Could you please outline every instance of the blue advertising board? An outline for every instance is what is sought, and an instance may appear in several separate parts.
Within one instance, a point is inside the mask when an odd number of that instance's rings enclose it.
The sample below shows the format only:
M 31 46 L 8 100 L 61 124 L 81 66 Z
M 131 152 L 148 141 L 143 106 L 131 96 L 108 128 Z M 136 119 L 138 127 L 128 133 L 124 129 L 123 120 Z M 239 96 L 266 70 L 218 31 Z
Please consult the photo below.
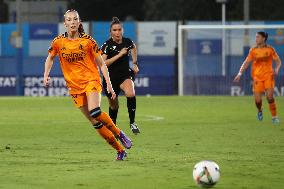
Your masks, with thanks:
M 61 76 L 55 76 L 51 77 L 51 82 L 50 87 L 46 88 L 43 84 L 43 76 L 24 76 L 24 96 L 69 96 L 68 90 L 66 86 L 64 78 Z M 137 95 L 169 95 L 174 94 L 174 78 L 169 76 L 145 76 L 141 75 L 136 78 L 135 83 L 135 87 Z M 10 96 L 16 95 L 16 77 L 12 76 L 0 76 L 0 96 Z
M 184 93 L 188 95 L 222 95 L 241 96 L 246 94 L 252 94 L 252 81 L 250 77 L 243 77 L 240 83 L 233 83 L 234 76 L 188 76 L 184 78 Z M 274 94 L 277 96 L 284 96 L 284 76 L 280 76 L 276 78 L 276 85 L 274 89 Z M 249 86 L 247 87 L 243 84 L 247 83 Z
M 29 29 L 29 55 L 32 56 L 46 56 L 47 54 L 47 50 L 50 45 L 51 41 L 58 35 L 58 24 L 30 24 Z
M 14 56 L 16 53 L 15 45 L 16 41 L 16 38 L 15 38 L 17 34 L 16 31 L 16 25 L 14 24 L 3 24 L 2 27 L 2 40 L 1 40 L 3 45 L 2 46 L 2 56 Z
M 2 49 L 0 54 L 3 56 L 15 56 L 16 54 L 16 36 L 18 35 L 16 31 L 16 24 L 2 24 L 1 27 L 1 37 L 0 42 L 1 42 L 0 46 L 2 46 Z M 28 56 L 28 43 L 29 39 L 28 32 L 29 24 L 23 24 L 22 27 L 22 42 L 24 54 L 26 56 Z
M 12 76 L 0 76 L 0 96 L 9 96 L 16 95 L 16 77 Z
M 272 45 L 275 49 L 279 55 L 281 57 L 279 58 L 284 57 L 284 31 L 283 27 L 282 29 L 278 28 L 280 29 L 267 29 L 265 30 L 268 34 L 269 35 L 268 40 L 268 44 Z M 276 22 L 269 21 L 271 22 L 266 22 L 264 23 L 268 25 L 271 24 L 282 24 L 283 26 L 284 22 L 282 21 L 274 21 Z
M 29 31 L 29 36 L 30 40 L 49 40 L 55 38 L 58 34 L 58 25 L 56 24 L 30 24 Z
M 187 41 L 187 50 L 190 55 L 220 55 L 222 51 L 222 41 L 219 39 L 191 39 Z
M 220 95 L 241 96 L 247 94 L 252 94 L 252 83 L 250 78 L 243 78 L 240 83 L 233 83 L 233 76 L 187 76 L 185 80 L 184 92 L 188 95 Z M 68 90 L 66 86 L 64 78 L 61 76 L 55 76 L 51 77 L 51 84 L 49 88 L 44 87 L 43 82 L 43 76 L 24 76 L 24 87 L 23 91 L 25 96 L 69 96 Z M 175 80 L 174 76 L 167 76 L 139 75 L 135 81 L 135 89 L 137 95 L 171 95 L 175 94 Z M 16 77 L 12 76 L 0 76 L 0 96 L 9 96 L 16 95 Z M 276 78 L 276 85 L 273 93 L 277 96 L 284 96 L 284 76 L 280 76 Z M 244 82 L 247 82 L 249 86 L 248 88 L 243 87 Z
M 0 23 L 0 57 L 2 53 L 2 25 Z

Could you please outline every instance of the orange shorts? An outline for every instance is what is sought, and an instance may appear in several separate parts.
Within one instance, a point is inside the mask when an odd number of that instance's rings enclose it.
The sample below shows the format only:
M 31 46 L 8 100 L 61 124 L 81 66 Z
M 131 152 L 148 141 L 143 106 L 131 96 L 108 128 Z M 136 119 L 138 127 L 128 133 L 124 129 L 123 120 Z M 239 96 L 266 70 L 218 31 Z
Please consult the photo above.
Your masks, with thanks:
M 261 93 L 268 89 L 274 89 L 275 85 L 274 75 L 273 77 L 272 75 L 272 77 L 263 81 L 253 81 L 253 92 Z
M 90 82 L 85 89 L 85 92 L 78 94 L 70 94 L 70 95 L 72 98 L 74 102 L 74 105 L 78 108 L 83 107 L 81 106 L 87 105 L 87 98 L 88 94 L 92 92 L 101 93 L 102 91 L 102 87 L 100 83 L 94 82 Z

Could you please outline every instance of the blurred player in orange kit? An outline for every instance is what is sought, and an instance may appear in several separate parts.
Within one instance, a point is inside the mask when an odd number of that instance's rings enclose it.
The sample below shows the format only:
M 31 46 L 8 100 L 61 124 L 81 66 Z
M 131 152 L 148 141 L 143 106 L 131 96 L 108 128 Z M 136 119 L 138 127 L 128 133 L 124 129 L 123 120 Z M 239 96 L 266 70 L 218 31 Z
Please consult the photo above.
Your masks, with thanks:
M 55 56 L 58 55 L 59 57 L 61 68 L 70 94 L 74 101 L 76 107 L 78 107 L 85 116 L 93 125 L 98 132 L 113 148 L 117 150 L 117 160 L 124 160 L 127 154 L 123 147 L 123 146 L 128 149 L 132 146 L 131 140 L 115 125 L 107 113 L 103 112 L 100 107 L 102 86 L 99 71 L 100 69 L 107 83 L 107 89 L 110 94 L 112 99 L 116 99 L 116 95 L 113 89 L 109 77 L 107 66 L 101 56 L 101 52 L 95 40 L 89 35 L 85 34 L 78 12 L 75 10 L 68 10 L 64 15 L 64 24 L 67 30 L 64 34 L 60 35 L 54 39 L 49 49 L 49 53 L 45 63 L 44 80 L 44 85 L 48 87 L 50 79 L 49 74 L 52 67 Z M 117 141 L 116 137 L 120 140 L 121 144 Z
M 275 104 L 274 93 L 275 81 L 274 77 L 278 75 L 281 65 L 281 61 L 279 57 L 274 48 L 266 44 L 268 37 L 268 33 L 261 31 L 257 32 L 255 42 L 256 40 L 256 46 L 251 48 L 247 57 L 243 63 L 237 75 L 234 80 L 235 82 L 239 82 L 241 77 L 252 61 L 252 71 L 253 87 L 253 91 L 255 99 L 255 103 L 258 110 L 257 116 L 259 121 L 263 121 L 262 104 L 262 94 L 265 92 L 269 106 L 270 111 L 272 116 L 272 121 L 275 125 L 279 123 L 279 119 L 277 115 L 276 102 Z M 275 69 L 273 67 L 273 60 L 276 64 Z

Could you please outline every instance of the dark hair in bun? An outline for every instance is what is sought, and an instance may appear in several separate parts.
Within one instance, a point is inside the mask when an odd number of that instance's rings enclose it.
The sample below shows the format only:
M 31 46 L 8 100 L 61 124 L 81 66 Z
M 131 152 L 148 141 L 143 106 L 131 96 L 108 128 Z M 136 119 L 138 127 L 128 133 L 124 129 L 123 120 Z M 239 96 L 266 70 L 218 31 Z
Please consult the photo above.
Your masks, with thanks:
M 113 16 L 112 21 L 110 25 L 110 29 L 113 25 L 118 24 L 122 25 L 122 24 L 119 19 L 118 17 L 114 17 Z
M 263 31 L 259 31 L 258 33 L 257 31 L 257 34 L 262 36 L 265 40 L 265 43 L 267 41 L 268 37 L 268 33 L 267 33 Z

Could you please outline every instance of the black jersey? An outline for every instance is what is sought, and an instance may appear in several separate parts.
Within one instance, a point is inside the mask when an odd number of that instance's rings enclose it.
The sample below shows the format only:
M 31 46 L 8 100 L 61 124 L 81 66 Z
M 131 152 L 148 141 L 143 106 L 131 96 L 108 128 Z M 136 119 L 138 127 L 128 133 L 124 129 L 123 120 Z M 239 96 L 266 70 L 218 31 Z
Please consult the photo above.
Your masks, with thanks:
M 113 57 L 119 53 L 121 49 L 126 48 L 128 49 L 128 53 L 123 56 L 108 66 L 109 73 L 111 80 L 118 78 L 122 76 L 126 76 L 129 75 L 129 59 L 130 53 L 129 53 L 132 48 L 134 48 L 134 44 L 132 40 L 128 38 L 124 38 L 123 36 L 122 41 L 121 45 L 117 43 L 111 38 L 104 43 L 101 48 L 102 52 L 102 54 L 106 54 L 107 55 L 107 59 L 109 59 Z

